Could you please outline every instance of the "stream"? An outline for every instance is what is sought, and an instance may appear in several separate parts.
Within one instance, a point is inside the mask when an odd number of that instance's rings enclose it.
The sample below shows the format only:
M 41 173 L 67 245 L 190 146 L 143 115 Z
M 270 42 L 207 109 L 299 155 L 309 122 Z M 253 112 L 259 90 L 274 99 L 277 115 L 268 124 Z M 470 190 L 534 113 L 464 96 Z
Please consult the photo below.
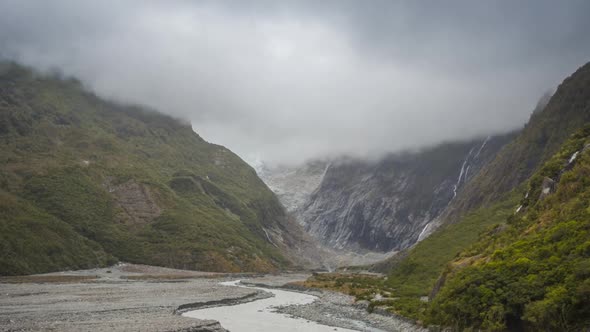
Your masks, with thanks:
M 219 321 L 222 326 L 230 331 L 249 332 L 303 331 L 316 332 L 339 331 L 355 331 L 348 329 L 323 325 L 312 321 L 274 312 L 274 306 L 302 305 L 311 303 L 318 298 L 312 295 L 289 291 L 246 286 L 239 284 L 240 280 L 220 283 L 225 286 L 243 287 L 250 289 L 262 290 L 273 293 L 274 297 L 249 302 L 236 305 L 206 308 L 190 311 L 183 314 L 183 316 L 200 319 L 210 319 Z

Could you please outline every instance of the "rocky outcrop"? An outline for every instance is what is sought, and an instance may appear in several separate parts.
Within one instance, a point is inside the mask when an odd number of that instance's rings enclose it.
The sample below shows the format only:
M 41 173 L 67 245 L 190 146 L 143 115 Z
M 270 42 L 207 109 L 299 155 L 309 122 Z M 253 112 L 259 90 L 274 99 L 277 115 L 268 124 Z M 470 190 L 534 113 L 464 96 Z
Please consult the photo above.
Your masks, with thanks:
M 539 200 L 543 199 L 554 192 L 556 187 L 556 182 L 552 179 L 546 176 L 543 180 L 541 187 L 541 192 L 539 196 Z

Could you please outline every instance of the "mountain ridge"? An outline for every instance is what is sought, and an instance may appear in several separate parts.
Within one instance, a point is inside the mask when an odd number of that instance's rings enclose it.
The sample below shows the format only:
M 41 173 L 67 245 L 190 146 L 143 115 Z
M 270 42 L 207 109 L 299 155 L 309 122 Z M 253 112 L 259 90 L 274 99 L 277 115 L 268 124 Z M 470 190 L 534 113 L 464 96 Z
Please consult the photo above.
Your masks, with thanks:
M 290 221 L 275 196 L 257 176 L 252 168 L 225 147 L 208 143 L 193 131 L 190 125 L 164 115 L 135 106 L 126 106 L 103 100 L 83 88 L 79 82 L 42 75 L 14 63 L 2 63 L 0 70 L 0 139 L 5 147 L 0 154 L 0 189 L 6 200 L 1 223 L 3 230 L 1 274 L 26 274 L 103 265 L 119 260 L 180 268 L 216 271 L 272 271 L 294 265 L 293 261 L 285 256 L 289 246 L 295 246 L 302 241 L 285 230 L 298 226 Z M 37 231 L 48 234 L 46 243 L 34 241 Z M 60 238 L 73 238 L 74 244 L 62 245 Z M 77 259 L 73 249 L 84 254 L 84 259 Z M 40 259 L 31 259 L 37 249 Z M 19 210 L 6 201 L 25 208 Z M 20 262 L 37 262 L 26 266 Z

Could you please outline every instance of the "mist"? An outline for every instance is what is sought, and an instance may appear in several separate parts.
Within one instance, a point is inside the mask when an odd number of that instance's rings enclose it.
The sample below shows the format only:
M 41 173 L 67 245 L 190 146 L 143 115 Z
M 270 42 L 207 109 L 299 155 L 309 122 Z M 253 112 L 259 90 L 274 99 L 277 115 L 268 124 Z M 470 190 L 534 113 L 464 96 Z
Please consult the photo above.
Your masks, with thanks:
M 590 3 L 586 1 L 497 1 L 487 4 L 471 1 L 430 2 L 356 1 L 157 1 L 42 1 L 0 0 L 0 56 L 45 71 L 59 71 L 77 78 L 100 96 L 122 102 L 144 105 L 191 122 L 195 131 L 208 141 L 224 145 L 248 161 L 262 160 L 268 163 L 298 163 L 309 159 L 343 155 L 364 157 L 432 145 L 442 141 L 467 139 L 516 129 L 524 124 L 540 98 L 590 58 L 590 22 L 586 16 L 590 11 Z

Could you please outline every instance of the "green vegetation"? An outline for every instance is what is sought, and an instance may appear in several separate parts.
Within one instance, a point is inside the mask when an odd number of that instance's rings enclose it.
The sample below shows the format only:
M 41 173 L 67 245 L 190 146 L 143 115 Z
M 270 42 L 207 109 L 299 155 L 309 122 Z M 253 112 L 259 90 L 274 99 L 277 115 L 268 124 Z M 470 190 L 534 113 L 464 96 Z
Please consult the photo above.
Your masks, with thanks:
M 0 220 L 2 257 L 0 262 L 0 275 L 24 274 L 104 265 L 119 260 L 181 268 L 217 271 L 272 271 L 290 264 L 276 247 L 267 240 L 264 229 L 282 229 L 286 220 L 282 207 L 273 194 L 256 175 L 255 171 L 229 150 L 207 142 L 194 133 L 190 125 L 151 111 L 104 101 L 84 90 L 78 82 L 41 76 L 15 64 L 0 63 L 0 74 L 0 175 L 1 215 Z
M 294 283 L 310 288 L 314 288 L 327 289 L 342 292 L 350 295 L 355 296 L 356 300 L 370 300 L 377 294 L 381 294 L 383 296 L 392 290 L 386 288 L 385 282 L 385 278 L 374 274 L 352 273 L 314 273 L 314 275 L 303 282 L 299 283 Z
M 509 216 L 513 214 L 522 194 L 520 189 L 508 195 L 499 202 L 487 208 L 481 208 L 469 214 L 458 223 L 445 226 L 432 235 L 415 246 L 395 262 L 386 262 L 373 267 L 377 270 L 387 270 L 390 274 L 384 279 L 367 278 L 362 274 L 354 274 L 355 278 L 354 284 L 362 286 L 363 292 L 352 292 L 347 288 L 336 287 L 338 283 L 346 285 L 343 278 L 347 278 L 345 274 L 335 276 L 330 274 L 322 275 L 321 281 L 316 277 L 308 279 L 307 287 L 326 288 L 339 291 L 356 296 L 358 300 L 366 299 L 371 301 L 370 308 L 381 307 L 397 314 L 417 320 L 427 321 L 427 311 L 428 305 L 422 298 L 430 295 L 431 291 L 436 285 L 440 276 L 445 270 L 448 264 L 464 250 L 474 244 L 482 234 L 500 224 L 504 223 Z M 365 295 L 385 293 L 389 296 L 377 300 Z
M 431 305 L 431 321 L 462 329 L 468 327 L 490 330 L 519 329 L 562 331 L 579 330 L 590 325 L 590 208 L 590 155 L 586 147 L 590 142 L 590 126 L 573 136 L 556 155 L 543 166 L 530 180 L 529 196 L 522 200 L 524 211 L 510 217 L 505 228 L 488 233 L 470 248 L 462 253 L 447 273 L 447 281 Z M 559 181 L 555 192 L 540 198 L 542 182 L 547 176 Z M 568 161 L 575 151 L 581 151 L 572 165 Z M 457 263 L 468 260 L 468 265 L 463 267 Z
M 398 296 L 427 296 L 449 261 L 466 248 L 475 242 L 480 234 L 495 225 L 505 221 L 507 217 L 513 213 L 519 198 L 519 194 L 512 194 L 500 202 L 488 208 L 482 208 L 469 214 L 458 223 L 445 226 L 434 234 L 416 245 L 408 254 L 405 259 L 395 266 L 390 272 L 387 284 L 395 289 Z
M 114 263 L 113 257 L 105 253 L 100 245 L 81 236 L 73 230 L 70 225 L 40 210 L 23 200 L 4 192 L 0 192 L 0 250 L 2 254 L 0 258 L 0 270 L 4 275 L 27 274 L 37 273 L 61 269 L 78 269 Z
M 469 214 L 459 222 L 455 224 L 447 225 L 409 250 L 406 256 L 395 264 L 391 270 L 385 285 L 393 290 L 392 294 L 400 300 L 389 304 L 390 310 L 399 314 L 419 320 L 425 320 L 426 305 L 420 298 L 429 295 L 436 284 L 437 280 L 448 264 L 452 260 L 462 251 L 477 241 L 481 234 L 501 223 L 505 222 L 507 217 L 513 213 L 518 203 L 520 196 L 516 191 L 490 207 L 479 209 Z

